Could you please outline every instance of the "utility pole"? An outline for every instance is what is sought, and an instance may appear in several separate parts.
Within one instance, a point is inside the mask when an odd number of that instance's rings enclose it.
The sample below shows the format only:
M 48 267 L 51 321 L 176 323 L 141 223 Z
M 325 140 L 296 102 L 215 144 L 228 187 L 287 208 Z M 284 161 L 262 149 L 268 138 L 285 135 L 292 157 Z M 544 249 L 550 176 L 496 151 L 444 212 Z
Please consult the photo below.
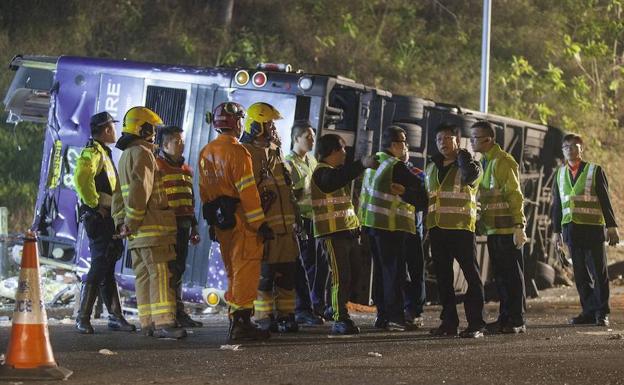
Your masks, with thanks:
M 491 16 L 491 0 L 483 0 L 483 16 L 482 39 L 481 70 L 481 82 L 480 105 L 480 111 L 484 113 L 488 112 L 489 77 L 490 34 Z

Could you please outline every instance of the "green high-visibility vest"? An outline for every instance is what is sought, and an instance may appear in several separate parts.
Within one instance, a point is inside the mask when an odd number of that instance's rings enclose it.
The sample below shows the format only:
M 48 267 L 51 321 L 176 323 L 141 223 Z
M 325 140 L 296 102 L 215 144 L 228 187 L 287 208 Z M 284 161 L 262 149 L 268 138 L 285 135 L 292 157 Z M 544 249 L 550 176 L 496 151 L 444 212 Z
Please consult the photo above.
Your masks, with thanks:
M 494 171 L 499 165 L 498 158 L 493 158 L 487 164 L 483 178 L 480 184 L 479 199 L 481 203 L 481 222 L 485 228 L 487 234 L 511 234 L 515 225 L 513 216 L 510 209 L 510 203 L 506 201 L 501 188 L 494 177 Z
M 415 211 L 415 207 L 412 205 L 403 201 L 399 195 L 392 194 L 391 187 L 393 175 L 393 168 L 400 161 L 395 157 L 383 152 L 377 152 L 377 156 L 381 165 L 376 169 L 367 169 L 365 173 L 364 179 L 360 196 L 360 202 L 358 215 L 362 225 L 368 227 L 392 231 L 403 231 L 415 234 L 416 230 Z
M 441 184 L 438 179 L 438 169 L 432 161 L 426 168 L 426 177 L 425 182 L 429 197 L 429 204 L 428 213 L 426 219 L 426 225 L 427 229 L 438 227 L 445 229 L 464 230 L 475 231 L 476 217 L 476 194 L 479 187 L 473 187 L 461 184 L 461 176 L 457 165 L 453 165 L 445 176 Z
M 313 215 L 313 229 L 315 237 L 323 236 L 342 231 L 355 229 L 359 228 L 359 222 L 348 191 L 345 187 L 341 188 L 330 193 L 326 193 L 320 190 L 312 178 L 311 185 L 311 191 Z M 333 167 L 325 163 L 319 162 L 317 168 Z
M 317 161 L 314 157 L 307 154 L 303 158 L 293 152 L 284 157 L 290 166 L 293 185 L 290 187 L 294 190 L 302 190 L 302 197 L 298 200 L 297 205 L 301 216 L 308 219 L 312 219 L 311 186 L 312 174 L 317 165 Z
M 573 186 L 566 165 L 559 168 L 557 175 L 558 185 L 562 208 L 562 225 L 572 222 L 579 224 L 598 225 L 605 225 L 605 221 L 600 202 L 596 194 L 595 181 L 595 171 L 598 166 L 588 162 L 581 173 L 578 177 L 576 182 Z

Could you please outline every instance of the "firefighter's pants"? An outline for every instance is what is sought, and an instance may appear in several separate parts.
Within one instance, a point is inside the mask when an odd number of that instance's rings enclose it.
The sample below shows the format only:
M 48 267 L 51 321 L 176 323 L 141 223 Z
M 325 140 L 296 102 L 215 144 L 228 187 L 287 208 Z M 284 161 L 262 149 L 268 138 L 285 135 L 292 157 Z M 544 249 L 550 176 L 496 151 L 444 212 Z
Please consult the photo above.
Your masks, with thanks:
M 146 328 L 153 322 L 156 328 L 175 325 L 175 291 L 171 284 L 171 274 L 168 263 L 176 258 L 174 245 L 164 245 L 131 249 L 133 264 L 133 268 L 136 277 L 135 282 L 136 295 L 141 326 Z
M 261 271 L 257 298 L 254 302 L 255 319 L 258 320 L 269 318 L 273 314 L 276 318 L 285 317 L 295 312 L 295 276 L 296 262 L 276 263 L 262 262 Z
M 228 280 L 228 287 L 225 295 L 225 299 L 230 307 L 231 312 L 242 309 L 252 309 L 256 298 L 260 272 L 260 268 L 263 252 L 263 242 L 254 230 L 247 225 L 244 218 L 237 213 L 236 218 L 236 224 L 233 229 L 225 230 L 215 229 L 217 239 L 219 243 L 222 257 Z

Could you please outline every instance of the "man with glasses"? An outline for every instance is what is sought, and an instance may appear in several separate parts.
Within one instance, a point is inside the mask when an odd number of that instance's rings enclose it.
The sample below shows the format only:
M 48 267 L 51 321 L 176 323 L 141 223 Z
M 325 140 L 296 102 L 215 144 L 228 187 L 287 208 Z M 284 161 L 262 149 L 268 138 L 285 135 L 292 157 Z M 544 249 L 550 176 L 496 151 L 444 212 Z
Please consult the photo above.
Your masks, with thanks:
M 572 325 L 587 324 L 594 324 L 598 326 L 609 326 L 609 287 L 607 269 L 607 259 L 604 245 L 605 239 L 613 247 L 620 242 L 614 212 L 609 198 L 607 178 L 603 170 L 598 164 L 582 161 L 583 139 L 576 134 L 568 134 L 563 139 L 562 147 L 565 163 L 558 170 L 553 183 L 552 223 L 558 249 L 566 244 L 571 255 L 576 285 L 579 294 L 582 311 L 579 315 L 569 320 Z
M 483 154 L 482 163 L 485 171 L 479 186 L 479 198 L 481 205 L 480 221 L 487 236 L 488 250 L 494 273 L 494 278 L 500 299 L 499 315 L 496 322 L 488 324 L 488 330 L 495 333 L 517 334 L 526 332 L 524 316 L 526 305 L 523 256 L 522 249 L 527 240 L 524 228 L 526 222 L 523 210 L 524 200 L 520 185 L 518 164 L 510 154 L 502 150 L 495 140 L 495 132 L 493 127 L 488 121 L 479 121 L 471 126 L 471 143 L 474 151 Z
M 460 131 L 455 124 L 442 123 L 436 130 L 436 143 L 439 153 L 432 157 L 426 168 L 426 185 L 429 196 L 429 205 L 426 221 L 426 227 L 428 231 L 434 268 L 437 280 L 440 302 L 442 306 L 441 325 L 430 332 L 435 336 L 456 336 L 459 324 L 453 280 L 453 260 L 457 260 L 468 284 L 468 289 L 464 298 L 464 305 L 468 327 L 459 334 L 462 338 L 481 338 L 484 334 L 484 291 L 476 256 L 475 226 L 476 222 L 476 196 L 481 175 L 481 168 L 468 151 L 459 147 Z
M 389 126 L 383 131 L 382 142 L 383 151 L 375 154 L 381 165 L 376 169 L 368 169 L 365 174 L 359 201 L 359 219 L 369 237 L 374 269 L 374 299 L 377 309 L 376 328 L 402 331 L 415 329 L 422 324 L 405 321 L 403 292 L 406 287 L 406 268 L 405 247 L 408 234 L 416 234 L 416 206 L 426 207 L 427 197 L 422 181 L 410 171 L 402 160 L 406 157 L 408 150 L 405 131 L 397 126 Z

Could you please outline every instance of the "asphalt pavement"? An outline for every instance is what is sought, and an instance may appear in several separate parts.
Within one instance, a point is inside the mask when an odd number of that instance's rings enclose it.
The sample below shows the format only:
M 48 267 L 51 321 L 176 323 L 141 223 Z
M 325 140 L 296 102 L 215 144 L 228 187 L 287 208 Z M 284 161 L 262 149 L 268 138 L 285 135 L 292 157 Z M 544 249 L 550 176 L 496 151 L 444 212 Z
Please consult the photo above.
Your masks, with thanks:
M 565 321 L 579 312 L 573 288 L 567 288 L 544 292 L 541 298 L 529 300 L 527 317 L 528 333 L 519 335 L 488 335 L 483 339 L 437 338 L 429 336 L 428 330 L 438 325 L 439 306 L 427 306 L 425 316 L 425 328 L 411 332 L 395 332 L 379 331 L 373 328 L 374 314 L 358 313 L 352 317 L 363 330 L 357 337 L 328 337 L 330 325 L 303 328 L 298 334 L 276 335 L 266 342 L 229 345 L 225 340 L 227 320 L 223 314 L 199 316 L 205 325 L 198 329 L 189 329 L 191 334 L 184 340 L 159 340 L 141 335 L 108 331 L 103 321 L 95 321 L 96 335 L 77 335 L 70 321 L 52 322 L 49 328 L 54 354 L 59 365 L 74 371 L 65 384 L 251 384 L 292 385 L 315 384 L 352 385 L 381 384 L 545 384 L 624 384 L 624 300 L 621 287 L 613 291 L 611 327 L 569 326 Z M 10 327 L 0 327 L 0 347 L 6 351 Z M 498 303 L 486 304 L 489 321 L 495 319 Z M 101 354 L 101 349 L 108 349 L 110 354 Z

